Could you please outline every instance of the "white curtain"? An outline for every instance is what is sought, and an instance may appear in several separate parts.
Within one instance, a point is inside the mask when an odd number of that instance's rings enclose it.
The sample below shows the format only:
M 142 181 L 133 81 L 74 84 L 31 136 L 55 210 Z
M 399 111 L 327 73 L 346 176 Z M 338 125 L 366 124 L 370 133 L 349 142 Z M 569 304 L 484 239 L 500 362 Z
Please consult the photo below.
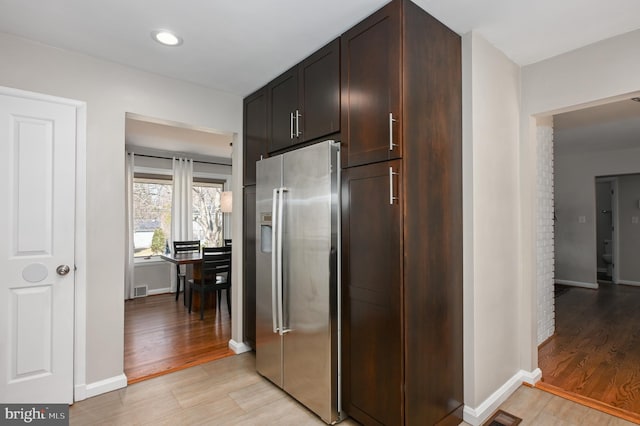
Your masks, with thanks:
M 124 293 L 125 299 L 132 299 L 134 296 L 134 219 L 133 193 L 134 173 L 134 152 L 127 153 L 126 164 L 126 228 L 125 271 L 125 289 Z
M 171 248 L 173 248 L 173 241 L 193 240 L 192 193 L 193 167 L 193 160 L 184 158 L 179 158 L 173 157 L 173 195 L 171 223 Z M 175 266 L 172 266 L 172 289 L 176 289 L 176 277 Z

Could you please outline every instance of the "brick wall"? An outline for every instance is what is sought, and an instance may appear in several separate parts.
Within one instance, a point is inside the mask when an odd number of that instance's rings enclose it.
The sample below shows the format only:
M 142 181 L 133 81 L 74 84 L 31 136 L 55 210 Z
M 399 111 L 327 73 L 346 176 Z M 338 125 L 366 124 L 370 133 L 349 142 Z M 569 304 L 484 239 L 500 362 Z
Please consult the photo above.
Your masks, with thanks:
M 554 182 L 553 149 L 553 128 L 548 126 L 538 126 L 537 131 L 537 236 L 537 268 L 537 309 L 538 315 L 537 334 L 538 344 L 542 343 L 554 333 L 555 326 L 554 297 Z

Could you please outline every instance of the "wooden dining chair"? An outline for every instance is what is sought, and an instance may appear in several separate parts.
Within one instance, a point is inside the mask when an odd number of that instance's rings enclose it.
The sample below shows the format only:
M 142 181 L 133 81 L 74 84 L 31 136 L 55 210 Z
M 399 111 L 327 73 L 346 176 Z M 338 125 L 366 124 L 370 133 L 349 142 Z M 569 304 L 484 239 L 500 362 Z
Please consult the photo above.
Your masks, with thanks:
M 200 250 L 200 240 L 192 240 L 190 241 L 173 241 L 173 252 L 174 256 L 180 253 L 184 253 L 197 252 Z M 176 265 L 177 283 L 176 292 L 176 296 L 175 300 L 178 301 L 181 287 L 181 281 L 183 284 L 184 295 L 186 296 L 186 265 Z M 181 266 L 184 266 L 184 272 L 181 272 Z
M 222 290 L 226 290 L 226 297 L 229 314 L 231 315 L 231 303 L 230 299 L 231 281 L 231 247 L 204 247 L 202 250 L 202 259 L 200 269 L 200 279 L 189 280 L 189 313 L 191 313 L 193 297 L 193 290 L 198 291 L 200 296 L 200 319 L 204 319 L 204 312 L 205 298 L 206 294 L 211 292 L 216 291 L 217 295 L 217 307 L 220 311 L 220 303 Z

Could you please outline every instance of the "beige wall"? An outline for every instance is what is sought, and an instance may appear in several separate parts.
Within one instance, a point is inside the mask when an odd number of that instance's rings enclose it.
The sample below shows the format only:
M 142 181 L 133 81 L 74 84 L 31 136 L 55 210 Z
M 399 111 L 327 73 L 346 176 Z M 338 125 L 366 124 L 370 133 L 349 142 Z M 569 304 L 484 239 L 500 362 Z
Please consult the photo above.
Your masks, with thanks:
M 35 43 L 0 33 L 0 55 L 2 62 L 0 69 L 0 85 L 79 100 L 87 102 L 87 143 L 86 162 L 87 174 L 86 225 L 87 239 L 86 260 L 77 266 L 86 270 L 86 371 L 86 385 L 123 374 L 124 210 L 124 159 L 125 113 L 132 112 L 141 115 L 241 134 L 242 126 L 242 99 L 237 96 L 135 70 L 112 63 Z M 240 180 L 234 174 L 242 172 L 239 166 L 234 172 L 233 188 L 241 194 Z M 241 218 L 241 197 L 234 197 L 234 210 Z M 239 235 L 241 221 L 235 221 L 233 235 Z M 234 149 L 234 165 L 241 154 L 240 149 Z
M 510 379 L 535 372 L 537 365 L 536 217 L 537 181 L 536 127 L 538 122 L 549 123 L 548 117 L 555 113 L 604 100 L 624 97 L 640 89 L 640 57 L 634 53 L 640 43 L 640 30 L 521 68 L 517 67 L 477 34 L 466 34 L 463 38 L 463 125 L 464 237 L 465 405 L 482 414 L 510 385 Z
M 470 33 L 463 37 L 463 123 L 464 168 L 463 173 L 464 193 L 464 302 L 465 390 L 465 404 L 476 408 L 519 370 L 520 360 L 517 323 L 518 309 L 518 246 L 518 153 L 520 86 L 520 68 L 478 34 Z

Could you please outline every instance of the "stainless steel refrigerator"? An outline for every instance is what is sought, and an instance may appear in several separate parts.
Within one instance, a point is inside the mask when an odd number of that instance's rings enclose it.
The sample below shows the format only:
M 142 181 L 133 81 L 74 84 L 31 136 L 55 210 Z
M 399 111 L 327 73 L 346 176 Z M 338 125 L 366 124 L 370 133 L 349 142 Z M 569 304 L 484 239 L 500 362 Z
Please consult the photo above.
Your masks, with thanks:
M 340 204 L 339 200 L 340 178 L 339 144 L 332 141 L 326 141 L 257 162 L 256 235 L 256 364 L 258 372 L 295 398 L 329 424 L 341 420 L 340 391 L 340 312 L 339 307 L 340 287 Z

